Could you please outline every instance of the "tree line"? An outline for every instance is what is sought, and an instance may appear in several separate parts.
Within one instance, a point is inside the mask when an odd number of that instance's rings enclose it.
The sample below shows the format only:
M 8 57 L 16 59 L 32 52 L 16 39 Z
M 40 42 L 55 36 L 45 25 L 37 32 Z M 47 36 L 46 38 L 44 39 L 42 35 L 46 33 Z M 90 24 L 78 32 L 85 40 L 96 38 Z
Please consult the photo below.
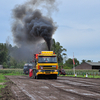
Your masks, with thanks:
M 11 44 L 1 43 L 0 44 L 0 65 L 3 65 L 4 68 L 23 68 L 24 64 L 28 62 L 26 61 L 18 61 L 13 57 L 10 55 L 10 52 L 12 52 L 16 49 L 18 49 L 15 45 L 14 48 Z M 56 42 L 53 38 L 53 43 L 51 47 L 51 50 L 55 52 L 57 54 L 58 58 L 59 67 L 60 66 L 62 66 L 66 69 L 72 69 L 73 67 L 73 59 L 72 58 L 68 58 L 67 60 L 67 52 L 66 54 L 67 50 L 62 46 L 61 46 L 59 42 Z M 80 63 L 77 59 L 78 58 L 74 58 L 75 64 L 75 66 L 79 65 Z M 81 63 L 85 62 L 91 62 L 91 60 L 87 60 L 87 61 L 83 59 Z M 8 49 L 9 48 L 11 49 Z
M 13 50 L 14 48 L 15 50 L 16 46 L 14 47 L 13 48 L 11 44 L 9 45 L 5 43 L 0 43 L 0 65 L 3 65 L 4 68 L 23 68 L 23 66 L 25 62 L 24 61 L 18 62 L 11 56 L 10 57 L 10 52 L 8 48 L 9 47 L 7 46 L 12 47 Z

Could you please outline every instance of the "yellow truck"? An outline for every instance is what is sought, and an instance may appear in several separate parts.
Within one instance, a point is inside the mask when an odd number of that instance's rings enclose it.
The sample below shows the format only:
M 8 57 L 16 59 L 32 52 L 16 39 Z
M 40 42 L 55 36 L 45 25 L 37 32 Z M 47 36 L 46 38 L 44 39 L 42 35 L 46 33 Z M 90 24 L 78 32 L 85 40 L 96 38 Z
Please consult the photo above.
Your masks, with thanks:
M 53 51 L 41 51 L 41 53 L 37 54 L 35 54 L 34 65 L 33 69 L 30 69 L 29 72 L 29 77 L 32 77 L 36 79 L 46 78 L 57 79 L 58 71 L 58 65 L 57 56 L 54 52 L 53 54 Z

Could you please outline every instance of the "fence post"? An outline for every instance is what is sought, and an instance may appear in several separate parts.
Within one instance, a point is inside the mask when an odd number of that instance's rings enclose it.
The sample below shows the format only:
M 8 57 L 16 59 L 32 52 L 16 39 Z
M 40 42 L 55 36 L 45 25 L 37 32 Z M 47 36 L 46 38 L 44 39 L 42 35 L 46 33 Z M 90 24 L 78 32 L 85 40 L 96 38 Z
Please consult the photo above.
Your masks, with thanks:
M 93 73 L 93 79 L 94 77 L 94 71 Z

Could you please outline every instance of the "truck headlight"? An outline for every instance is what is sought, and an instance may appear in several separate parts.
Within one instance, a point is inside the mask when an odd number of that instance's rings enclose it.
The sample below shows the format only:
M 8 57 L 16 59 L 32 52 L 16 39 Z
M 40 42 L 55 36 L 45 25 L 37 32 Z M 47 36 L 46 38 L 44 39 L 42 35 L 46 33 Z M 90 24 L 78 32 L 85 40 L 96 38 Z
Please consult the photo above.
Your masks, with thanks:
M 57 72 L 57 70 L 54 71 Z
M 38 72 L 41 72 L 41 70 L 38 70 Z

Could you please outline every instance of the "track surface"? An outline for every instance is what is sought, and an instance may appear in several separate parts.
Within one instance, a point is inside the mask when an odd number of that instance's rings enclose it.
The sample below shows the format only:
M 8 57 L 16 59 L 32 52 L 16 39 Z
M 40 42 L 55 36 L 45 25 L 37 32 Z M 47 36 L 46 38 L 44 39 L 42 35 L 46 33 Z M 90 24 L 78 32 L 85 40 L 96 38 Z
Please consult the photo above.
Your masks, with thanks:
M 80 78 L 64 77 L 58 77 L 58 79 L 57 80 L 51 79 L 32 79 L 27 76 L 7 76 L 12 82 L 16 84 L 15 86 L 12 86 L 12 90 L 15 95 L 17 99 L 18 100 L 100 100 L 100 79 L 96 79 Z M 29 99 L 25 99 L 25 96 L 29 97 Z

